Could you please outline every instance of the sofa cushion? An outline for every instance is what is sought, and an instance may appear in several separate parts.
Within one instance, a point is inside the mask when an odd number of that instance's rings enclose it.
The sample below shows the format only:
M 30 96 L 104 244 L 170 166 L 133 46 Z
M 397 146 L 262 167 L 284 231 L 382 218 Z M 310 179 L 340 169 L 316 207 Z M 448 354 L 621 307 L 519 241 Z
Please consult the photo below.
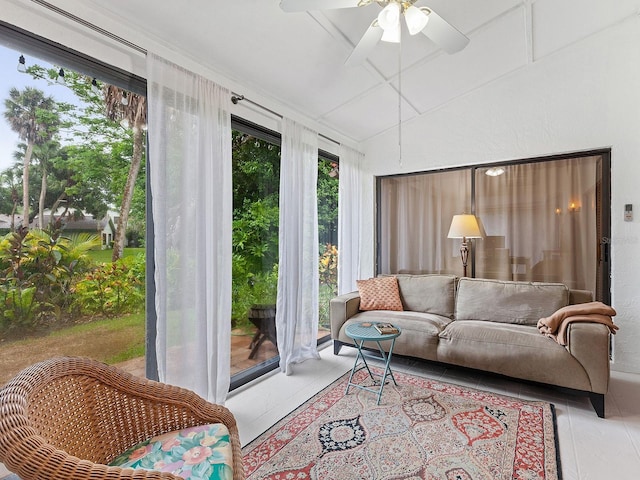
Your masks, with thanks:
M 373 310 L 379 310 L 402 311 L 403 307 L 399 294 L 398 283 L 395 277 L 383 277 L 371 278 L 367 280 L 356 280 L 357 286 L 360 296 L 360 310 L 366 311 Z
M 569 300 L 569 291 L 565 285 L 556 283 L 534 283 L 466 278 L 459 279 L 456 301 L 456 320 L 479 320 L 535 326 L 540 318 L 548 316 L 560 308 L 566 306 Z
M 188 428 L 154 437 L 132 447 L 116 458 L 110 465 L 128 468 L 168 472 L 183 478 L 214 479 L 233 479 L 233 468 L 232 453 L 228 428 L 223 424 L 211 424 Z
M 439 361 L 533 381 L 564 386 L 580 390 L 592 390 L 590 377 L 575 357 L 564 347 L 540 334 L 534 326 L 478 321 L 452 321 L 440 335 L 440 340 L 437 347 L 437 360 Z
M 428 313 L 445 316 L 453 319 L 455 306 L 455 291 L 456 277 L 452 275 L 425 274 L 420 275 L 398 274 L 396 276 L 400 292 L 400 296 L 405 310 Z
M 365 311 L 355 315 L 345 322 L 340 331 L 337 339 L 348 344 L 353 344 L 353 340 L 344 334 L 346 327 L 354 323 L 370 322 L 368 323 L 388 322 L 401 328 L 402 334 L 395 341 L 394 354 L 410 356 L 431 360 L 436 360 L 436 351 L 440 333 L 453 321 L 446 317 L 428 313 L 409 311 Z M 377 344 L 365 342 L 365 346 L 377 349 Z M 387 350 L 391 342 L 381 342 L 383 349 Z

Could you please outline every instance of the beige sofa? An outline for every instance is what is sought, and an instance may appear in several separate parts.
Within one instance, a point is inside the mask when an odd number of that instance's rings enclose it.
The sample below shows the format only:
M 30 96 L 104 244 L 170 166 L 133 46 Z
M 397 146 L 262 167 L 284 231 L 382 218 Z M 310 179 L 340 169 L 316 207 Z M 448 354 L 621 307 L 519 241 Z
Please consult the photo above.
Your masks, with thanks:
M 446 275 L 401 275 L 397 279 L 404 311 L 359 311 L 360 299 L 358 291 L 333 298 L 330 305 L 331 335 L 334 342 L 334 353 L 338 355 L 343 345 L 354 346 L 353 342 L 345 333 L 346 326 L 358 322 L 392 322 L 403 330 L 395 343 L 394 354 L 408 356 L 482 370 L 520 379 L 554 385 L 588 393 L 598 416 L 604 418 L 604 396 L 607 392 L 610 374 L 609 361 L 609 327 L 599 323 L 574 323 L 569 326 L 567 346 L 563 346 L 538 332 L 537 321 L 552 314 L 558 309 L 569 304 L 584 303 L 592 300 L 591 291 L 571 290 L 561 284 L 520 282 L 465 278 Z

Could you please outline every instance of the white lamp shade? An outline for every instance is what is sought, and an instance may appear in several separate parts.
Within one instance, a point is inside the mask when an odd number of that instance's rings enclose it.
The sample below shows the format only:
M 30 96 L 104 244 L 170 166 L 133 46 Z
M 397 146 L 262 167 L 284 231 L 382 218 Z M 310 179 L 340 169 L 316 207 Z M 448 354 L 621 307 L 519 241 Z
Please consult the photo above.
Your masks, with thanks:
M 406 9 L 404 13 L 405 19 L 407 26 L 410 35 L 415 35 L 423 30 L 426 26 L 430 17 L 418 8 L 412 5 Z
M 385 30 L 392 28 L 399 24 L 400 18 L 400 4 L 396 3 L 390 3 L 379 13 L 378 18 L 378 22 L 379 26 Z
M 391 27 L 384 30 L 382 35 L 381 40 L 382 41 L 390 43 L 401 43 L 401 26 L 399 22 L 395 27 Z
M 481 230 L 480 229 L 477 218 L 472 214 L 461 214 L 455 215 L 453 217 L 448 235 L 448 238 L 482 238 Z

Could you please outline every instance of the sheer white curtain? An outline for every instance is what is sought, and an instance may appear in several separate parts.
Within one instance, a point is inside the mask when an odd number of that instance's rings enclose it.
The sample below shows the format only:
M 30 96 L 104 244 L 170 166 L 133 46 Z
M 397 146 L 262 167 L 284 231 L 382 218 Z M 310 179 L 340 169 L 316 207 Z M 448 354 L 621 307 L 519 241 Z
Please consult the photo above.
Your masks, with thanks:
M 190 389 L 212 402 L 223 403 L 228 392 L 230 377 L 232 188 L 230 92 L 208 80 L 171 63 L 152 53 L 148 53 L 147 60 L 149 119 L 149 155 L 153 220 L 155 231 L 155 265 L 158 373 L 161 381 Z
M 319 276 L 318 269 L 319 256 L 318 237 L 317 202 L 318 138 L 317 133 L 289 119 L 283 118 L 279 212 L 279 266 L 276 314 L 277 337 L 281 371 L 288 375 L 292 373 L 292 365 L 310 358 L 320 358 L 317 349 Z
M 364 179 L 363 170 L 364 154 L 342 144 L 340 148 L 338 219 L 338 294 L 342 294 L 357 290 L 356 280 L 364 278 L 362 262 L 363 202 L 363 185 Z

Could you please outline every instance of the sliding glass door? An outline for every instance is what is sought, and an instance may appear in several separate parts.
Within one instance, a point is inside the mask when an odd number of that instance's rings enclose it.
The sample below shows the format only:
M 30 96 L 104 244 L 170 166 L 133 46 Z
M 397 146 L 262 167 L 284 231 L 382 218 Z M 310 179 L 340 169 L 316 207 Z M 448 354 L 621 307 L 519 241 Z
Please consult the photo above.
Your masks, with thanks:
M 232 322 L 231 357 L 231 386 L 232 390 L 276 368 L 279 361 L 275 321 L 278 272 L 280 166 L 281 139 L 279 133 L 234 116 L 232 121 L 233 197 Z M 329 300 L 337 294 L 337 244 L 338 158 L 321 150 L 318 154 L 318 212 L 320 284 L 318 342 L 329 340 Z
M 439 273 L 462 274 L 458 248 L 446 237 L 452 217 L 456 213 L 471 212 L 471 170 L 467 169 L 414 175 L 386 177 L 379 180 L 379 207 L 378 237 L 380 256 L 379 269 L 381 273 Z
M 597 181 L 600 175 L 602 160 L 600 155 L 543 162 L 503 166 L 504 173 L 498 176 L 486 175 L 486 169 L 475 169 L 476 199 L 476 214 L 484 226 L 485 238 L 476 242 L 476 277 L 545 282 L 562 282 L 573 288 L 596 291 L 598 266 L 597 257 L 599 248 L 598 215 Z
M 472 241 L 469 275 L 482 278 L 564 283 L 570 287 L 592 291 L 597 300 L 609 300 L 609 256 L 610 154 L 607 150 L 584 154 L 513 162 L 500 165 L 491 165 L 391 177 L 378 178 L 379 211 L 378 226 L 378 272 L 383 273 L 451 273 L 462 275 L 459 254 L 460 240 L 446 238 L 453 214 L 476 213 L 484 237 Z

